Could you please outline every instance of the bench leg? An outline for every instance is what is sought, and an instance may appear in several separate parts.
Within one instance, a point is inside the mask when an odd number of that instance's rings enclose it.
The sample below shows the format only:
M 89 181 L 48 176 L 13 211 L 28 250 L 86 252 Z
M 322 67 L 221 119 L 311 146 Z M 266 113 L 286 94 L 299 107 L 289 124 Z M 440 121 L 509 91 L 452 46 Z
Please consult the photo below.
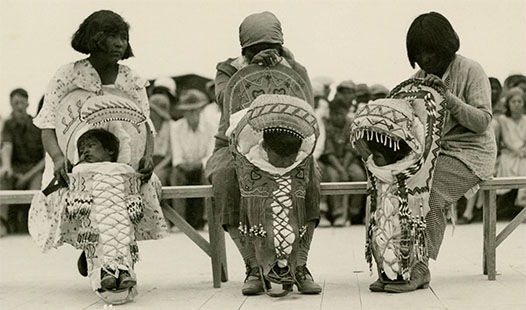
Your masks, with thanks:
M 496 194 L 495 190 L 485 190 L 484 193 L 483 216 L 484 244 L 483 242 L 483 273 L 488 276 L 488 280 L 496 280 L 496 246 L 497 248 L 496 239 Z
M 220 223 L 218 221 L 218 212 L 213 205 L 211 198 L 206 198 L 205 203 L 208 216 L 209 228 L 208 226 L 211 255 L 212 270 L 213 278 L 213 288 L 220 288 L 222 279 L 225 283 L 227 279 L 226 258 L 224 233 Z

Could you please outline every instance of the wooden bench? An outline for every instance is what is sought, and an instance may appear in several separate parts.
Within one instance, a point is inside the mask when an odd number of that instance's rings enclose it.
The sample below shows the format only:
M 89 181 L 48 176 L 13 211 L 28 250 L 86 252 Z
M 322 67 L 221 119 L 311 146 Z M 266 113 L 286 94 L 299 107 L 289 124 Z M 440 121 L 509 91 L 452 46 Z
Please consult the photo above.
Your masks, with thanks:
M 226 282 L 228 278 L 224 232 L 218 220 L 219 210 L 213 207 L 212 200 L 213 194 L 211 185 L 202 185 L 198 186 L 173 186 L 163 187 L 163 199 L 184 198 L 195 198 L 204 197 L 209 225 L 208 224 L 209 242 L 197 232 L 174 210 L 170 206 L 163 205 L 164 215 L 178 227 L 198 246 L 211 258 L 213 281 L 213 286 L 218 289 L 222 282 Z M 483 237 L 483 273 L 488 275 L 488 280 L 496 280 L 496 249 L 526 218 L 526 207 L 497 235 L 496 230 L 496 189 L 505 189 L 526 188 L 526 177 L 514 177 L 512 178 L 498 178 L 480 183 L 480 187 L 484 194 L 483 217 L 484 232 Z M 366 190 L 366 182 L 340 182 L 336 183 L 321 183 L 321 195 L 335 195 L 364 194 Z M 23 204 L 30 203 L 33 195 L 39 191 L 0 191 L 0 204 Z

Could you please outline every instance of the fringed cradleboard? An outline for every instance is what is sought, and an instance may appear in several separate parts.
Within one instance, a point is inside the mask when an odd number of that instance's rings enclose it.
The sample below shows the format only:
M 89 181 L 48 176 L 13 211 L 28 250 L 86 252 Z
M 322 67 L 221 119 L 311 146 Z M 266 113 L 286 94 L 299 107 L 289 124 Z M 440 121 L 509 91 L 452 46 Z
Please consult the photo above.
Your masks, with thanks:
M 166 227 L 159 204 L 159 194 L 160 184 L 155 176 L 146 184 L 142 184 L 136 171 L 139 161 L 145 151 L 147 125 L 145 116 L 133 101 L 120 94 L 97 95 L 83 90 L 76 90 L 65 97 L 57 112 L 56 133 L 60 148 L 71 163 L 79 162 L 76 144 L 80 136 L 90 129 L 103 128 L 114 134 L 120 141 L 119 153 L 117 162 L 78 163 L 69 174 L 69 185 L 45 196 L 41 192 L 32 200 L 29 225 L 31 236 L 44 251 L 62 245 L 64 241 L 84 251 L 87 259 L 89 276 L 92 288 L 102 299 L 111 304 L 120 304 L 132 300 L 137 293 L 136 286 L 123 289 L 104 290 L 101 286 L 101 274 L 103 270 L 118 278 L 120 272 L 126 271 L 135 279 L 134 264 L 139 258 L 137 240 L 158 239 L 163 235 Z
M 412 79 L 403 82 L 392 90 L 388 98 L 375 100 L 357 112 L 351 126 L 351 144 L 364 143 L 372 150 L 377 150 L 382 155 L 370 155 L 366 162 L 368 174 L 368 217 L 366 241 L 366 258 L 371 268 L 373 256 L 376 262 L 380 280 L 386 283 L 405 283 L 410 280 L 412 268 L 419 262 L 427 262 L 428 256 L 425 241 L 426 222 L 425 217 L 429 209 L 429 195 L 436 162 L 440 149 L 440 142 L 446 113 L 444 95 L 434 88 L 424 85 L 422 80 Z
M 239 229 L 247 242 L 254 243 L 256 250 L 256 258 L 266 280 L 290 287 L 295 282 L 294 273 L 298 246 L 306 232 L 305 219 L 305 199 L 307 185 L 312 182 L 311 173 L 314 168 L 312 154 L 319 132 L 313 109 L 309 103 L 311 99 L 310 89 L 297 73 L 285 65 L 279 65 L 271 68 L 252 65 L 241 70 L 232 77 L 227 86 L 225 108 L 230 116 L 230 127 L 227 134 L 231 134 L 230 143 L 241 192 Z M 261 143 L 264 131 L 286 131 L 300 138 L 302 142 L 296 161 L 288 168 L 277 168 L 270 164 L 261 151 Z

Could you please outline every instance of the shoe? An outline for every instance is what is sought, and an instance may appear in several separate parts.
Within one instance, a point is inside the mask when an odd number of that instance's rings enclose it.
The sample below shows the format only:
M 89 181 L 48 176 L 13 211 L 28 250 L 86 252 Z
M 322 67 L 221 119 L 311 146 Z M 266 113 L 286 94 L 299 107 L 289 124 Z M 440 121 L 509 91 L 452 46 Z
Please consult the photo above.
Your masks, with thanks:
M 409 292 L 413 291 L 417 289 L 424 289 L 429 287 L 430 277 L 430 272 L 428 267 L 427 262 L 418 262 L 413 268 L 411 275 L 411 279 L 408 283 L 400 284 L 386 284 L 384 287 L 384 291 L 392 293 L 400 293 Z
M 463 216 L 461 218 L 457 219 L 456 224 L 462 225 L 466 224 L 470 224 L 473 220 L 473 218 L 469 219 L 467 217 Z
M 375 292 L 384 292 L 384 288 L 385 284 L 380 280 L 382 279 L 377 279 L 375 282 L 371 283 L 369 287 L 370 291 Z
M 84 277 L 87 277 L 88 273 L 87 261 L 86 256 L 84 251 L 82 251 L 78 259 L 77 264 L 78 270 L 80 274 Z
M 322 289 L 316 282 L 314 282 L 313 278 L 310 272 L 305 265 L 301 265 L 296 267 L 296 271 L 295 275 L 297 282 L 298 290 L 303 294 L 317 294 L 321 293 Z
M 113 290 L 117 288 L 117 278 L 113 275 L 104 270 L 102 270 L 101 273 L 101 282 L 100 282 L 102 290 Z
M 118 289 L 120 290 L 124 289 L 128 289 L 136 285 L 136 280 L 132 278 L 132 277 L 128 271 L 124 270 L 120 270 L 119 274 L 118 283 Z
M 243 285 L 241 289 L 242 294 L 246 296 L 255 295 L 259 294 L 264 292 L 264 289 L 262 281 L 259 267 L 248 267 L 247 265 L 246 277 Z

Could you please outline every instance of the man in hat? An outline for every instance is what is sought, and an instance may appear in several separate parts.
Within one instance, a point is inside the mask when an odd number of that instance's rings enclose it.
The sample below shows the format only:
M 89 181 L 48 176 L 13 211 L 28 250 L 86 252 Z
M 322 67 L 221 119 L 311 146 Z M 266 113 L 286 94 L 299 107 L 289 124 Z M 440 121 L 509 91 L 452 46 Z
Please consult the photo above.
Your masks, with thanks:
M 207 183 L 204 173 L 204 166 L 213 151 L 214 145 L 214 127 L 206 122 L 201 121 L 201 113 L 202 109 L 208 102 L 207 96 L 201 91 L 194 89 L 190 89 L 182 94 L 178 108 L 183 114 L 184 117 L 172 123 L 171 131 L 172 166 L 171 181 L 171 185 L 198 185 Z M 173 206 L 180 214 L 184 214 L 185 218 L 191 226 L 197 229 L 202 229 L 204 225 L 204 202 L 200 199 L 173 199 Z

